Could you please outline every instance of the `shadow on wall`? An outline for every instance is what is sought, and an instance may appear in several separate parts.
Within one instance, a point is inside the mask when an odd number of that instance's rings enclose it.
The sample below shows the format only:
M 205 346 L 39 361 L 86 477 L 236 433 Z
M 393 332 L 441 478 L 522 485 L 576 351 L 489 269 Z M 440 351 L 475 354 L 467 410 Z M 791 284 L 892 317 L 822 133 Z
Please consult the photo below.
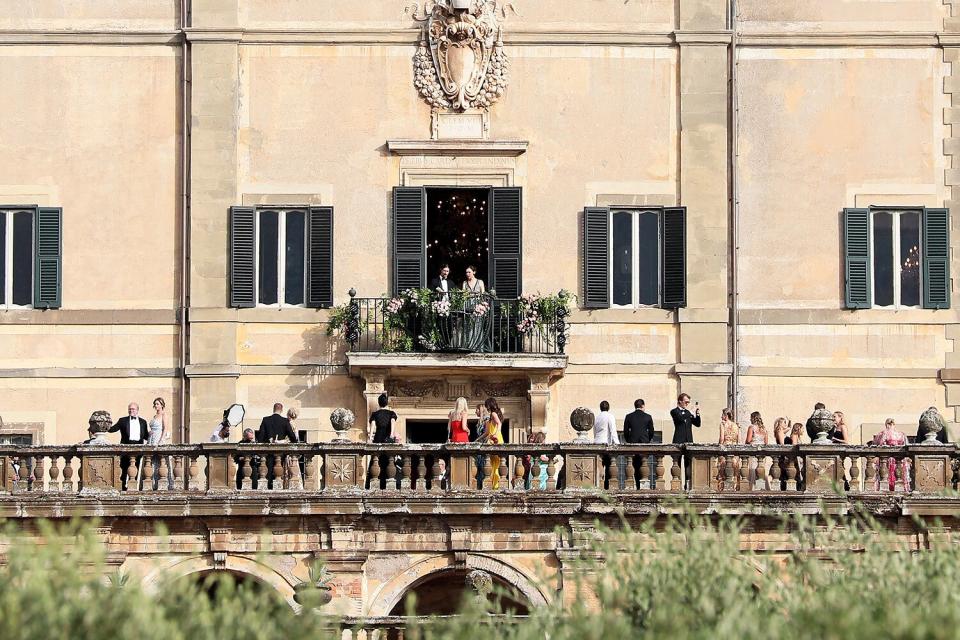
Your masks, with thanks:
M 306 407 L 333 407 L 343 403 L 342 398 L 345 392 L 354 392 L 355 398 L 345 405 L 359 415 L 363 414 L 366 410 L 359 381 L 354 381 L 347 377 L 346 354 L 346 343 L 337 336 L 327 336 L 325 323 L 311 327 L 303 332 L 302 337 L 303 341 L 301 350 L 293 354 L 287 363 L 298 368 L 286 377 L 284 396 L 293 402 L 286 403 Z M 320 432 L 331 429 L 328 420 L 324 416 L 320 421 Z M 341 377 L 341 384 L 323 384 Z M 355 384 L 342 384 L 349 381 Z

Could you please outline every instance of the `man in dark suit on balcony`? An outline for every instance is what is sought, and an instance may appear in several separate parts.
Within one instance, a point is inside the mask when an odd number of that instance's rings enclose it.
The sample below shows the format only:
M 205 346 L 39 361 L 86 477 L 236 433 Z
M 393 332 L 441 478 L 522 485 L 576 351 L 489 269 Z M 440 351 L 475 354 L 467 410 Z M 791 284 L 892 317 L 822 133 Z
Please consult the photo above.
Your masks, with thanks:
M 672 442 L 676 444 L 694 443 L 692 427 L 701 427 L 700 411 L 698 406 L 693 414 L 689 411 L 690 397 L 687 393 L 681 393 L 678 397 L 677 406 L 670 413 L 674 423 L 675 430 Z M 683 456 L 685 469 L 684 473 L 686 485 L 689 486 L 691 475 L 692 456 L 686 452 Z
M 283 409 L 283 404 L 278 402 L 273 405 L 273 414 L 262 419 L 258 434 L 259 442 L 264 443 L 273 443 L 286 439 L 292 443 L 298 443 L 298 438 L 292 427 L 290 420 L 282 415 Z M 274 473 L 274 455 L 269 453 L 266 457 L 268 488 L 273 489 Z
M 131 402 L 128 406 L 128 415 L 120 419 L 107 431 L 111 433 L 120 432 L 120 445 L 144 445 L 147 441 L 149 431 L 147 421 L 138 416 L 139 406 L 137 402 Z M 121 479 L 123 490 L 127 490 L 127 471 L 130 461 L 130 456 L 121 456 L 120 460 L 121 468 Z M 136 465 L 139 470 L 142 456 L 136 456 Z
M 647 444 L 653 441 L 655 428 L 652 417 L 644 411 L 645 404 L 643 399 L 637 399 L 634 403 L 635 410 L 624 417 L 624 442 L 628 444 Z M 641 456 L 633 456 L 634 475 L 636 482 L 640 483 L 640 468 L 643 461 Z M 651 472 L 650 478 L 655 478 L 655 472 Z M 652 456 L 646 462 L 650 464 Z M 639 487 L 644 489 L 649 487 Z
M 431 279 L 429 286 L 432 293 L 436 294 L 439 298 L 444 299 L 448 298 L 452 286 L 449 280 L 450 267 L 446 264 L 442 264 L 438 276 Z

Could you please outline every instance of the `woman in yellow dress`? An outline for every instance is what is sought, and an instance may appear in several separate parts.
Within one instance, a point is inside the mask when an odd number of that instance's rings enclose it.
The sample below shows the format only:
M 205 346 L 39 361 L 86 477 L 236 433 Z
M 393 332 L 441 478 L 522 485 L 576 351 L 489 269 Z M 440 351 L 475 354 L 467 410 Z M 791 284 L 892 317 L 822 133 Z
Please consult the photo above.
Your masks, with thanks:
M 503 414 L 495 398 L 490 397 L 485 401 L 484 405 L 489 414 L 489 418 L 487 422 L 487 444 L 503 444 L 501 430 L 503 419 Z M 500 463 L 500 456 L 491 455 L 490 457 L 492 472 L 492 489 L 496 491 L 499 487 L 500 477 L 499 471 Z

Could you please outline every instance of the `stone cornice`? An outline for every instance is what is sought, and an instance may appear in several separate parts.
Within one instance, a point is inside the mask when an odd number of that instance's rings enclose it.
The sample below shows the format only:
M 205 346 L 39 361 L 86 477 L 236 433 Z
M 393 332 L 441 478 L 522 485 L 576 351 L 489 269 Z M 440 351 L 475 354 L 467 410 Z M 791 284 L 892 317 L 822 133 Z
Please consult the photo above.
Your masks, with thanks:
M 93 44 L 122 45 L 178 45 L 182 42 L 183 36 L 179 30 L 163 31 L 77 31 L 5 30 L 0 32 L 0 45 L 23 44 L 41 44 L 45 45 L 60 44 L 72 45 Z
M 311 29 L 217 28 L 194 28 L 151 31 L 119 30 L 0 30 L 0 44 L 73 44 L 138 45 L 176 45 L 182 42 L 258 44 L 413 45 L 419 41 L 422 33 L 418 27 L 367 27 L 322 25 Z M 621 46 L 668 47 L 678 45 L 729 45 L 734 35 L 729 31 L 653 31 L 599 28 L 567 29 L 518 29 L 505 30 L 504 39 L 508 46 Z M 960 47 L 960 33 L 906 32 L 812 32 L 759 32 L 738 34 L 737 45 L 744 47 Z
M 457 354 L 409 353 L 389 354 L 358 352 L 348 352 L 347 358 L 350 375 L 360 375 L 366 369 L 388 369 L 394 372 L 400 371 L 419 374 L 435 370 L 449 375 L 456 371 L 473 370 L 508 371 L 518 374 L 536 371 L 560 376 L 568 363 L 567 355 L 511 354 Z
M 387 140 L 387 148 L 391 153 L 401 156 L 417 155 L 432 156 L 440 155 L 445 156 L 497 156 L 516 157 L 526 152 L 529 146 L 529 142 L 524 140 Z

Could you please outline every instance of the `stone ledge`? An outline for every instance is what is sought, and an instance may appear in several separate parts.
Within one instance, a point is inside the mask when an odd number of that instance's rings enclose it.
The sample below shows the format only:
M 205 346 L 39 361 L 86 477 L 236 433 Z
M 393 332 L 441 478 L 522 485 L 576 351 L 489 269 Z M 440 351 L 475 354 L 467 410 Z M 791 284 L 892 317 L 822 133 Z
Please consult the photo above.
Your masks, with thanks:
M 387 140 L 387 148 L 391 153 L 402 156 L 413 155 L 422 155 L 433 156 L 437 155 L 458 156 L 499 156 L 516 157 L 526 152 L 530 142 L 521 140 Z
M 513 371 L 534 371 L 543 373 L 562 374 L 568 364 L 568 357 L 564 355 L 520 354 L 467 354 L 373 353 L 347 352 L 346 357 L 350 375 L 359 375 L 364 369 L 395 370 L 407 369 L 419 372 L 434 369 L 445 370 L 448 374 L 451 370 L 483 370 L 494 371 L 506 369 Z
M 354 491 L 327 491 L 322 494 L 302 492 L 251 492 L 244 494 L 124 494 L 100 497 L 15 494 L 0 495 L 0 517 L 20 520 L 36 518 L 102 517 L 174 518 L 219 517 L 289 517 L 298 519 L 304 516 L 407 517 L 412 514 L 441 517 L 449 516 L 518 517 L 543 516 L 547 521 L 559 516 L 577 516 L 680 514 L 690 510 L 700 514 L 772 516 L 793 515 L 845 514 L 860 508 L 876 515 L 960 515 L 960 495 L 936 495 L 916 496 L 881 494 L 826 495 L 775 493 L 691 493 L 684 495 L 647 491 L 628 492 L 570 491 L 549 494 L 533 492 L 472 492 L 414 495 L 391 491 L 376 497 Z

